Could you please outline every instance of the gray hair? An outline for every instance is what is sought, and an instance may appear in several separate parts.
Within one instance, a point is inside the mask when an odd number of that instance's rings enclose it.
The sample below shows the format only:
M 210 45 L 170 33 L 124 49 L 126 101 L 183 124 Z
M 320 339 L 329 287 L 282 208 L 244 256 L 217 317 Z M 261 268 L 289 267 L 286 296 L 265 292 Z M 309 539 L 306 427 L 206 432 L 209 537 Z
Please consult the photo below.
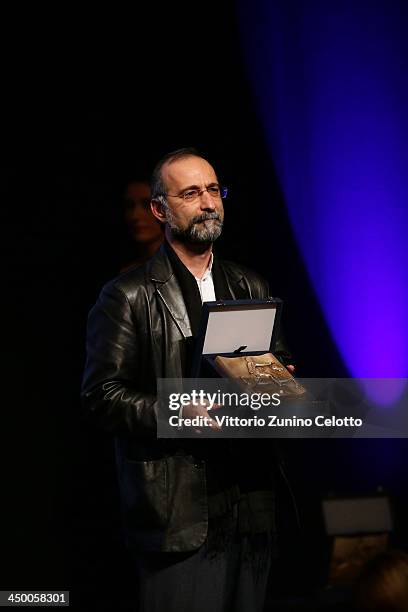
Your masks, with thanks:
M 166 192 L 166 186 L 164 183 L 162 176 L 162 171 L 163 167 L 166 163 L 170 163 L 177 160 L 189 157 L 197 157 L 205 159 L 195 148 L 185 147 L 166 154 L 156 165 L 153 171 L 150 182 L 151 194 L 152 199 L 158 201 L 165 206 L 167 205 Z

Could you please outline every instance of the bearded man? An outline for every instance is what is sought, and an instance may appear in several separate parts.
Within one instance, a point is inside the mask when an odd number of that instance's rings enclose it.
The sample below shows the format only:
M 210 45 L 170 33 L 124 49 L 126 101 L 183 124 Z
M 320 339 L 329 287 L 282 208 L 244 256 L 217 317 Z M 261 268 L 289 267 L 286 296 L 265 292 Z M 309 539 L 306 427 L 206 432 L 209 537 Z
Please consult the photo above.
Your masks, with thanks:
M 270 559 L 274 548 L 275 526 L 275 492 L 279 469 L 269 442 L 268 453 L 259 454 L 259 440 L 255 447 L 243 446 L 243 442 L 222 439 L 174 440 L 158 439 L 156 433 L 158 411 L 157 378 L 188 378 L 194 340 L 198 332 L 203 301 L 269 298 L 268 285 L 259 275 L 241 266 L 219 260 L 213 252 L 213 243 L 220 236 L 224 219 L 223 198 L 227 195 L 212 166 L 195 149 L 181 149 L 165 156 L 154 169 L 151 184 L 151 209 L 155 217 L 165 225 L 165 242 L 155 256 L 142 266 L 128 271 L 106 285 L 89 315 L 87 348 L 88 354 L 83 386 L 83 400 L 86 408 L 103 427 L 114 434 L 126 542 L 133 554 L 138 580 L 138 606 L 142 612 L 197 612 L 202 610 L 255 612 L 263 609 Z M 207 415 L 206 405 L 184 407 L 183 416 Z M 284 362 L 284 350 L 278 345 L 276 352 Z

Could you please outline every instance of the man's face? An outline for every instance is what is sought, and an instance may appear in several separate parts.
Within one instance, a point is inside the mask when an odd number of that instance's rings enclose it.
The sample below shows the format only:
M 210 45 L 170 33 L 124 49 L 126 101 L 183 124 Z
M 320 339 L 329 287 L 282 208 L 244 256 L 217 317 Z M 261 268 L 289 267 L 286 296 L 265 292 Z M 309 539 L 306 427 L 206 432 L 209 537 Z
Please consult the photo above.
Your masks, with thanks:
M 212 242 L 218 238 L 221 233 L 224 215 L 223 205 L 221 197 L 214 197 L 204 189 L 213 187 L 218 185 L 218 179 L 212 166 L 204 159 L 192 156 L 175 161 L 164 166 L 162 170 L 162 176 L 166 189 L 167 195 L 166 220 L 174 237 L 185 242 L 201 243 Z M 192 190 L 204 190 L 201 195 L 197 197 L 192 201 L 187 201 L 181 196 Z

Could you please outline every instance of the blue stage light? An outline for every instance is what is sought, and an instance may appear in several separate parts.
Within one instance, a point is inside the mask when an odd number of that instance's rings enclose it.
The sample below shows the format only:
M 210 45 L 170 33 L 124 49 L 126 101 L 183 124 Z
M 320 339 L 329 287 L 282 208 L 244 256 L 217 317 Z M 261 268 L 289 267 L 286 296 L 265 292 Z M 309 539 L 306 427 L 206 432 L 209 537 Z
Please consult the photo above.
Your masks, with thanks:
M 289 0 L 259 2 L 240 0 L 240 20 L 244 51 L 270 153 L 287 206 L 292 226 L 307 269 L 334 339 L 352 376 L 359 377 L 408 377 L 408 148 L 408 5 L 404 2 L 344 0 L 340 2 Z

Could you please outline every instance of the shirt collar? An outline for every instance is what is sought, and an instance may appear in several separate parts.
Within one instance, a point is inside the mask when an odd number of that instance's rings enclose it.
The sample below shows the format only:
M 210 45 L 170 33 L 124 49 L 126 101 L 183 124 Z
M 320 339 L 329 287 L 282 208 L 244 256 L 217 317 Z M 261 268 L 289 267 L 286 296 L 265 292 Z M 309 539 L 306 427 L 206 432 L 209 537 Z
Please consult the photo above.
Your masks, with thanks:
M 206 278 L 212 274 L 212 270 L 214 257 L 213 252 L 211 252 L 209 263 L 209 264 L 204 274 L 201 279 L 199 279 L 196 277 L 195 276 L 196 280 L 201 280 L 201 281 L 205 278 Z

